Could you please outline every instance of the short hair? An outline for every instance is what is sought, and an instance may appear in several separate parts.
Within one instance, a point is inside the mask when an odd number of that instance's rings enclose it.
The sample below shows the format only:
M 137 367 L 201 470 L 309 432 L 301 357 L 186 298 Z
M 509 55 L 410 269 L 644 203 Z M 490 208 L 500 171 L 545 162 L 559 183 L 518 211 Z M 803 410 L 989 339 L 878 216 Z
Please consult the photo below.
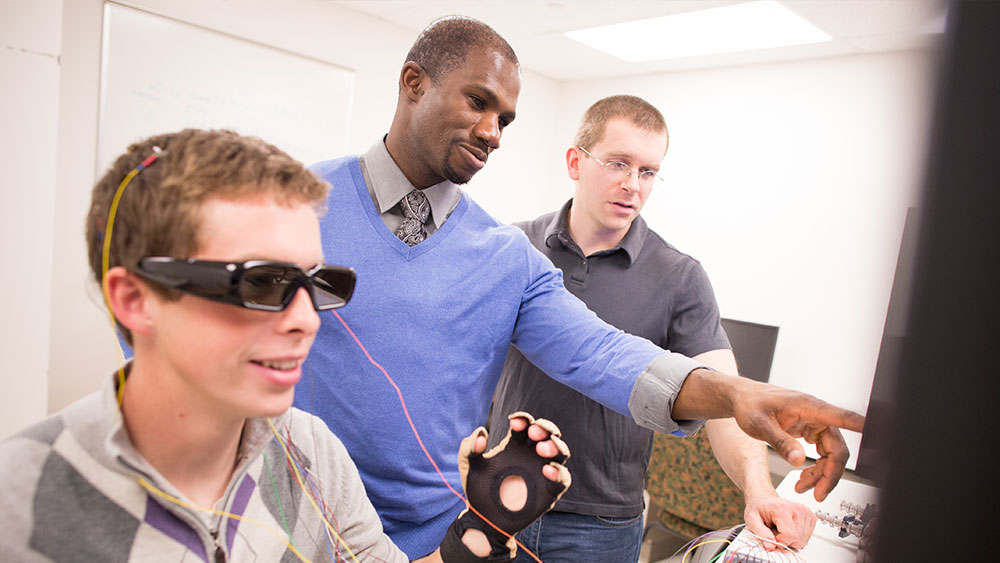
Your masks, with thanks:
M 133 272 L 141 259 L 150 256 L 189 257 L 198 251 L 201 222 L 200 207 L 207 198 L 216 197 L 234 200 L 264 195 L 273 198 L 279 205 L 310 204 L 319 210 L 325 201 L 329 186 L 284 152 L 258 138 L 242 136 L 232 131 L 187 129 L 179 132 L 154 136 L 133 144 L 110 167 L 93 189 L 85 230 L 90 268 L 95 279 L 101 284 L 104 237 L 113 200 L 124 178 L 157 150 L 161 151 L 157 159 L 132 178 L 122 193 L 113 220 L 108 267 L 122 266 Z M 153 284 L 152 289 L 167 299 L 175 299 L 180 295 Z M 131 345 L 131 334 L 125 327 L 118 326 Z
M 436 82 L 464 63 L 471 49 L 490 50 L 501 54 L 507 60 L 519 66 L 517 55 L 507 41 L 489 26 L 477 20 L 463 16 L 453 15 L 436 19 L 422 31 L 406 55 L 406 62 L 416 62 L 432 80 Z
M 641 129 L 653 132 L 665 132 L 669 135 L 664 117 L 653 105 L 639 97 L 628 95 L 615 95 L 601 99 L 589 107 L 584 114 L 574 140 L 575 145 L 589 149 L 599 142 L 604 136 L 606 125 L 612 119 L 626 119 Z

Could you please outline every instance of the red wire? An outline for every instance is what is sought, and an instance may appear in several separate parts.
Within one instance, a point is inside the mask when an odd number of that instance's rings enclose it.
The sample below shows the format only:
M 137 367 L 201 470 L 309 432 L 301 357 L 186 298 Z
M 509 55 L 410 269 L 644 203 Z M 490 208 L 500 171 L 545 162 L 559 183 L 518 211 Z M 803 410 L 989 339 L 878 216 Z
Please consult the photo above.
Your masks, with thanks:
M 365 347 L 340 315 L 334 309 L 329 310 L 341 323 L 364 354 L 370 363 L 380 370 L 395 390 L 409 425 L 421 449 L 443 482 L 450 491 L 464 501 L 467 507 L 493 528 L 509 538 L 514 539 L 515 543 L 536 561 L 542 563 L 538 557 L 513 536 L 500 528 L 488 519 L 469 503 L 466 497 L 454 489 L 445 477 L 424 444 L 410 416 L 401 390 L 385 369 L 379 363 L 374 360 Z
M 158 158 L 158 154 L 155 152 L 146 157 L 148 158 L 143 160 L 137 168 L 141 171 L 141 170 L 149 165 Z

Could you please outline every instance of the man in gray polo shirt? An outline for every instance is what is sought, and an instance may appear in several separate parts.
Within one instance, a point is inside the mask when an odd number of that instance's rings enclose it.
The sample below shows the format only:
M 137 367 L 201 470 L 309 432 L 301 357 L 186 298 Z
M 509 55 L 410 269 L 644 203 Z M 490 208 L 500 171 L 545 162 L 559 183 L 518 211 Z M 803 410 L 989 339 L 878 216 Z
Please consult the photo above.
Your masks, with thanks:
M 648 228 L 639 214 L 653 186 L 668 143 L 667 126 L 658 109 L 634 96 L 614 96 L 600 100 L 588 109 L 566 158 L 569 176 L 576 184 L 574 197 L 559 210 L 520 225 L 534 245 L 563 271 L 565 285 L 605 322 L 732 375 L 738 372 L 708 278 L 698 261 L 676 250 Z M 650 456 L 653 432 L 545 375 L 512 346 L 500 380 L 491 417 L 493 435 L 502 437 L 508 413 L 520 410 L 535 412 L 560 424 L 574 449 L 574 484 L 553 510 L 520 533 L 517 537 L 546 563 L 584 561 L 635 562 L 641 547 L 644 479 Z M 719 461 L 745 494 L 747 526 L 758 535 L 796 547 L 804 546 L 812 531 L 816 517 L 803 505 L 779 499 L 771 483 L 763 444 L 745 435 L 732 418 L 709 421 L 705 428 Z

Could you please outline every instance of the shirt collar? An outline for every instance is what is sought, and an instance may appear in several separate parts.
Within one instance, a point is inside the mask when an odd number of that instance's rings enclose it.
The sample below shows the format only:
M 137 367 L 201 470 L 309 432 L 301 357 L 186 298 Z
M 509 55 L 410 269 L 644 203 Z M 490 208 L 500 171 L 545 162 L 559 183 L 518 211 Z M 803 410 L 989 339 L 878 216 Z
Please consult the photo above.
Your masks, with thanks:
M 582 253 L 570 234 L 568 219 L 569 213 L 573 200 L 569 199 L 553 216 L 546 228 L 544 234 L 545 245 L 551 247 L 553 237 L 557 238 L 563 245 Z M 636 260 L 640 252 L 648 231 L 648 227 L 641 215 L 636 217 L 627 233 L 617 247 L 601 252 L 608 253 L 623 250 L 627 256 L 630 264 Z
M 395 206 L 415 187 L 410 183 L 387 150 L 383 137 L 374 144 L 362 157 L 372 183 L 371 187 L 381 215 Z M 437 228 L 441 228 L 451 210 L 454 208 L 461 196 L 460 188 L 451 181 L 445 180 L 422 190 L 431 205 L 431 215 Z
M 118 400 L 119 374 L 117 369 L 110 379 L 106 381 L 101 391 L 102 421 L 105 451 L 111 458 L 120 460 L 133 469 L 152 476 L 161 483 L 166 482 L 155 468 L 145 460 L 133 444 L 123 420 Z M 252 460 L 260 452 L 273 437 L 271 426 L 266 418 L 247 418 L 237 453 L 239 459 L 234 474 L 240 472 L 245 464 Z M 284 426 L 291 410 L 289 410 L 271 419 L 271 423 L 277 428 Z M 126 378 L 131 369 L 133 362 L 129 361 L 124 367 Z

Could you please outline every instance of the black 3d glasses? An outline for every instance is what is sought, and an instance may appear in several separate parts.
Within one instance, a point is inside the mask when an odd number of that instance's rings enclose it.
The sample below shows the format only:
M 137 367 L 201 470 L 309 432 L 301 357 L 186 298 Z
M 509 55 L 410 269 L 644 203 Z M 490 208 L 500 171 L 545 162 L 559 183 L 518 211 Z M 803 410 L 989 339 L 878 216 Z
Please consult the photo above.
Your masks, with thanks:
M 148 257 L 140 260 L 135 274 L 171 289 L 214 301 L 231 304 L 250 309 L 269 311 L 282 311 L 289 305 L 300 287 L 306 288 L 317 311 L 333 309 L 346 305 L 351 297 L 355 286 L 356 276 L 353 268 L 320 264 L 306 271 L 292 263 L 262 260 L 247 261 L 243 263 L 162 257 Z

